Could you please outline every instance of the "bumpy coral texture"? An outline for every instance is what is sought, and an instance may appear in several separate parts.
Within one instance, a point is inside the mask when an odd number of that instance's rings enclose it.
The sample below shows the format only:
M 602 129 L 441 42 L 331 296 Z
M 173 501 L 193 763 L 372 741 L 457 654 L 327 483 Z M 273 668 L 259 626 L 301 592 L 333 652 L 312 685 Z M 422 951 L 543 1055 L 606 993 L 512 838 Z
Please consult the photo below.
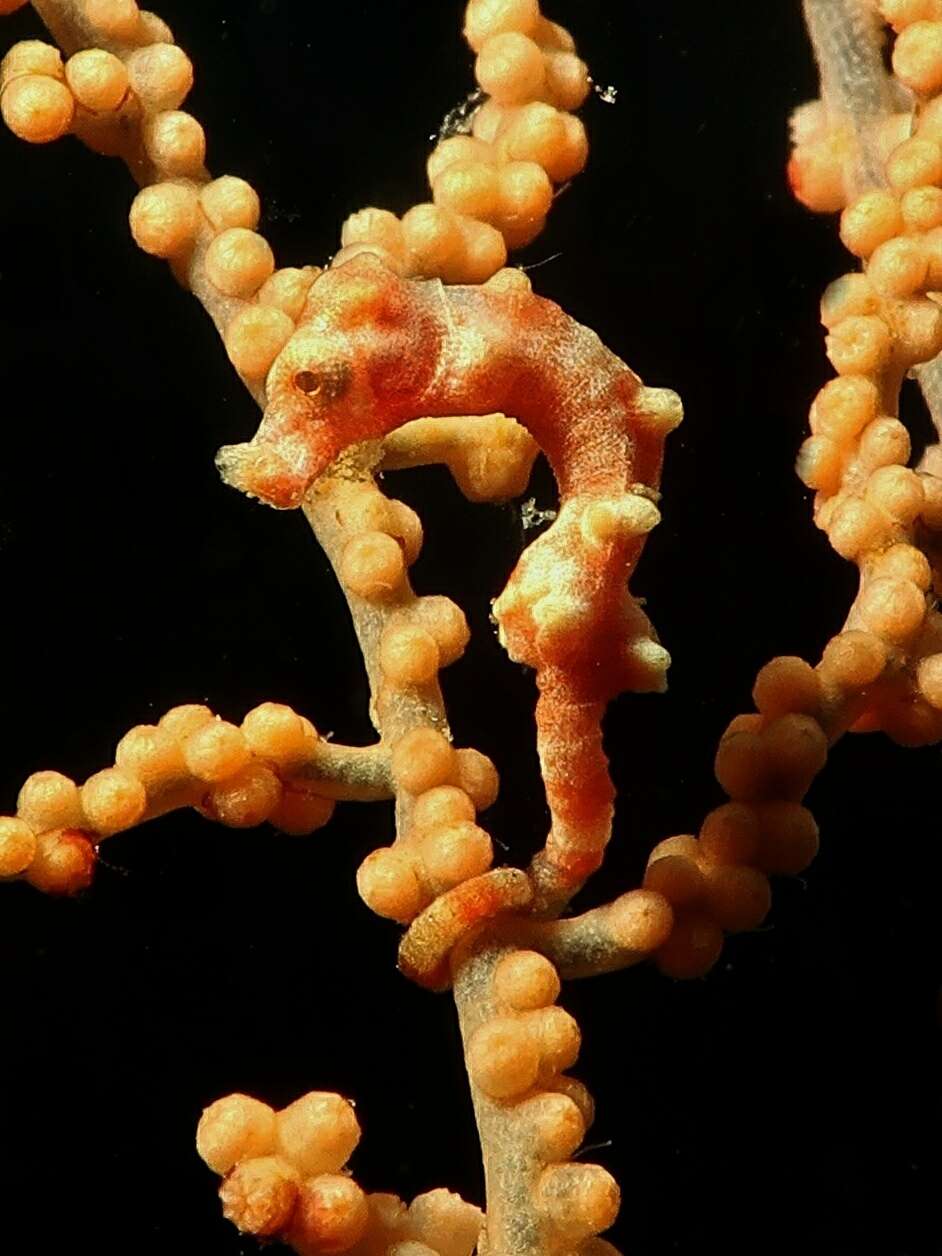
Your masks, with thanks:
M 899 397 L 907 372 L 918 375 L 932 401 L 942 336 L 942 315 L 936 297 L 942 278 L 942 13 L 935 0 L 880 0 L 859 31 L 858 46 L 847 51 L 828 41 L 829 27 L 821 10 L 819 47 L 825 94 L 800 114 L 792 168 L 802 171 L 798 192 L 813 209 L 841 212 L 840 235 L 848 250 L 863 263 L 863 270 L 842 276 L 828 287 L 821 306 L 828 356 L 837 376 L 823 387 L 811 407 L 811 435 L 801 449 L 797 470 L 815 492 L 815 520 L 838 553 L 860 567 L 860 588 L 842 633 L 827 646 L 820 673 L 833 703 L 855 698 L 846 722 L 856 731 L 882 730 L 902 744 L 928 744 L 942 737 L 942 622 L 936 609 L 938 532 L 942 519 L 939 445 L 930 445 L 917 465 L 911 465 L 911 437 L 899 414 Z M 885 74 L 879 52 L 881 15 L 894 28 L 889 50 L 894 79 Z M 812 135 L 804 127 L 812 111 L 818 120 Z M 856 64 L 847 70 L 843 59 L 853 52 Z M 834 80 L 852 85 L 838 92 Z
M 823 98 L 797 112 L 790 182 L 811 208 L 843 212 L 841 237 L 866 268 L 831 285 L 821 309 L 836 377 L 817 396 L 798 470 L 816 495 L 815 518 L 839 553 L 859 565 L 862 585 L 845 625 L 815 666 L 786 656 L 761 669 L 753 693 L 756 710 L 732 721 L 715 755 L 716 778 L 729 797 L 693 833 L 669 837 L 653 847 L 642 886 L 595 910 L 559 918 L 601 859 L 612 830 L 614 797 L 600 735 L 605 705 L 622 691 L 663 690 L 669 658 L 628 585 L 658 511 L 663 440 L 682 418 L 677 396 L 645 385 L 591 332 L 534 292 L 525 274 L 505 267 L 507 252 L 537 237 L 558 188 L 585 166 L 588 143 L 575 111 L 591 87 L 569 32 L 543 15 L 536 0 L 470 0 L 464 25 L 481 93 L 445 129 L 427 164 L 433 199 L 399 216 L 372 206 L 348 218 L 332 265 L 281 268 L 260 232 L 260 197 L 241 177 L 208 175 L 203 128 L 183 107 L 194 71 L 164 21 L 128 0 L 33 0 L 60 48 L 32 39 L 13 46 L 0 67 L 0 109 L 12 132 L 39 145 L 73 134 L 96 151 L 124 159 L 140 187 L 129 213 L 131 235 L 200 299 L 221 333 L 229 358 L 264 412 L 256 438 L 220 451 L 219 467 L 230 484 L 279 509 L 301 508 L 337 572 L 365 658 L 378 741 L 368 748 L 333 745 L 290 708 L 265 702 L 236 726 L 200 705 L 178 707 L 120 740 L 113 764 L 80 785 L 58 772 L 36 772 L 24 783 L 14 816 L 0 818 L 0 875 L 57 895 L 88 887 L 100 842 L 179 806 L 237 828 L 265 824 L 300 837 L 326 824 L 337 801 L 396 801 L 396 840 L 363 860 L 356 883 L 368 907 L 403 926 L 399 969 L 432 990 L 453 987 L 485 1162 L 487 1215 L 443 1189 L 404 1201 L 360 1188 L 347 1165 L 361 1134 L 352 1104 L 333 1092 L 311 1092 L 280 1111 L 242 1094 L 216 1101 L 199 1122 L 198 1151 L 221 1180 L 222 1210 L 244 1233 L 287 1242 L 300 1254 L 353 1252 L 358 1256 L 605 1256 L 615 1250 L 596 1236 L 615 1220 L 619 1190 L 605 1169 L 573 1159 L 592 1120 L 592 1099 L 570 1074 L 582 1042 L 575 1020 L 557 1005 L 561 979 L 623 968 L 651 956 L 667 976 L 696 978 L 717 962 L 725 934 L 756 927 L 770 908 L 769 876 L 800 873 L 815 856 L 819 832 L 803 798 L 841 733 L 879 728 L 908 745 L 942 736 L 942 631 L 935 603 L 942 510 L 942 458 L 936 445 L 912 468 L 908 435 L 896 412 L 901 379 L 942 350 L 942 105 L 941 0 L 806 0 L 824 78 Z M 537 673 L 536 733 L 552 828 L 527 869 L 494 866 L 494 845 L 481 820 L 501 784 L 495 766 L 476 749 L 452 745 L 438 674 L 461 656 L 470 635 L 462 611 L 447 598 L 414 595 L 407 572 L 424 544 L 419 516 L 379 489 L 376 472 L 440 461 L 472 501 L 504 500 L 522 492 L 539 448 L 560 487 L 554 523 L 525 551 L 493 610 L 505 648 Z M 880 16 L 894 27 L 891 80 L 879 58 Z

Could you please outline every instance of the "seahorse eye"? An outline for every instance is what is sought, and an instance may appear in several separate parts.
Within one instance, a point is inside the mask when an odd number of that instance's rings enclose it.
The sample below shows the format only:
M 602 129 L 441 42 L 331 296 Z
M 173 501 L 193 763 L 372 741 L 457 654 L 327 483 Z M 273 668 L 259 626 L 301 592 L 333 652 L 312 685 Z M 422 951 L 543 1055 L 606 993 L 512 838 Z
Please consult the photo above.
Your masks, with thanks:
M 293 378 L 294 387 L 309 397 L 322 401 L 333 401 L 342 396 L 347 389 L 351 376 L 351 369 L 345 361 L 333 362 L 318 370 L 304 369 L 297 372 Z
M 322 377 L 310 370 L 303 370 L 296 373 L 293 381 L 296 388 L 307 395 L 312 396 L 316 396 L 321 390 L 323 382 Z

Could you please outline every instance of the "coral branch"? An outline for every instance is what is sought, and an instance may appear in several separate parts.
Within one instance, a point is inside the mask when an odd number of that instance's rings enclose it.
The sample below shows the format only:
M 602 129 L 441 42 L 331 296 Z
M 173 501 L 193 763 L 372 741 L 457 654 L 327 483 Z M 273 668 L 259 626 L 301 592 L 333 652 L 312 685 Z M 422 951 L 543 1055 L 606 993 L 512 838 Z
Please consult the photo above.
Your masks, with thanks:
M 884 73 L 876 18 L 860 4 L 810 2 L 806 5 L 824 82 L 825 105 L 844 110 L 842 123 L 856 127 L 856 145 L 801 135 L 806 121 L 799 120 L 795 159 L 802 171 L 798 197 L 822 209 L 845 206 L 840 232 L 849 249 L 866 263 L 865 273 L 846 275 L 828 288 L 821 306 L 829 357 L 839 377 L 824 386 L 811 409 L 811 436 L 802 447 L 797 470 L 806 484 L 816 490 L 815 519 L 839 554 L 859 565 L 860 587 L 843 629 L 826 647 L 817 669 L 796 658 L 777 658 L 761 670 L 754 689 L 756 712 L 733 720 L 720 742 L 715 762 L 716 777 L 733 801 L 708 814 L 698 834 L 668 838 L 652 851 L 644 885 L 669 900 L 676 924 L 655 958 L 664 973 L 682 978 L 707 971 L 719 956 L 723 932 L 755 927 L 769 908 L 768 875 L 794 875 L 808 865 L 818 848 L 817 826 L 802 801 L 833 743 L 845 732 L 881 729 L 903 745 L 923 745 L 942 739 L 942 622 L 935 607 L 934 536 L 942 523 L 942 485 L 936 453 L 929 449 L 917 469 L 909 469 L 910 437 L 897 415 L 900 383 L 907 371 L 932 361 L 942 347 L 942 317 L 934 300 L 935 236 L 942 221 L 942 156 L 938 144 L 938 119 L 930 104 L 891 144 L 874 128 L 905 95 Z M 894 49 L 894 67 L 908 89 L 918 89 L 917 76 L 935 72 L 942 88 L 942 34 L 916 52 Z M 808 174 L 815 176 L 814 195 L 806 196 Z M 931 383 L 936 365 L 922 367 Z M 901 71 L 910 56 L 912 73 Z
M 380 470 L 392 470 L 441 463 L 448 467 L 462 492 L 470 501 L 501 501 L 520 496 L 526 489 L 538 448 L 535 441 L 519 423 L 503 415 L 416 419 L 388 435 L 384 440 Z
M 868 698 L 853 727 L 863 730 L 879 727 L 904 744 L 925 744 L 942 736 L 939 642 L 941 624 L 935 607 L 933 570 L 926 554 L 937 545 L 932 538 L 942 522 L 942 486 L 930 451 L 917 469 L 908 468 L 912 442 L 897 416 L 901 381 L 908 370 L 921 369 L 932 404 L 936 356 L 942 348 L 942 314 L 932 296 L 939 285 L 938 237 L 942 216 L 942 148 L 937 92 L 942 86 L 942 46 L 939 23 L 920 21 L 914 10 L 882 4 L 899 33 L 891 55 L 896 77 L 920 105 L 911 116 L 913 134 L 894 145 L 883 164 L 871 166 L 868 185 L 846 206 L 841 221 L 842 241 L 864 264 L 864 274 L 848 274 L 830 286 L 821 305 L 829 356 L 838 376 L 821 390 L 811 410 L 812 435 L 802 448 L 798 473 L 816 491 L 815 518 L 839 554 L 859 564 L 861 585 L 846 624 L 846 649 L 832 642 L 821 663 L 826 682 L 831 663 L 851 671 L 849 689 L 867 687 Z M 856 61 L 870 64 L 870 79 L 884 74 L 873 21 L 856 7 L 848 39 L 870 31 Z M 874 93 L 847 91 L 844 106 L 863 136 L 874 109 Z M 839 58 L 824 29 L 811 23 L 827 85 L 829 59 Z M 845 6 L 834 5 L 833 31 Z M 818 8 L 809 3 L 809 19 Z
M 479 1132 L 484 1152 L 488 1210 L 478 1250 L 483 1256 L 561 1256 L 611 1225 L 619 1206 L 618 1186 L 600 1166 L 571 1161 L 592 1119 L 592 1104 L 583 1087 L 564 1075 L 579 1055 L 580 1033 L 574 1020 L 554 1004 L 560 985 L 555 970 L 541 955 L 483 941 L 462 954 L 456 966 L 455 992 Z
M 130 0 L 38 0 L 34 7 L 69 57 L 64 67 L 57 51 L 32 40 L 13 47 L 0 68 L 0 100 L 6 125 L 27 142 L 47 142 L 71 131 L 94 151 L 124 159 L 141 190 L 130 210 L 130 225 L 135 240 L 147 253 L 169 260 L 178 279 L 199 299 L 224 339 L 230 357 L 253 396 L 264 405 L 264 374 L 291 333 L 316 269 L 275 271 L 270 247 L 256 231 L 260 214 L 259 198 L 246 181 L 230 176 L 212 180 L 204 167 L 206 140 L 199 122 L 180 108 L 193 82 L 192 66 L 161 19 L 142 11 Z
M 805 20 L 815 53 L 821 77 L 822 98 L 830 111 L 849 118 L 862 135 L 868 126 L 885 117 L 899 103 L 900 91 L 885 70 L 882 56 L 883 34 L 879 18 L 868 0 L 804 0 Z
M 511 935 L 517 944 L 535 949 L 550 960 L 564 979 L 592 976 L 633 966 L 647 959 L 668 941 L 675 921 L 670 903 L 662 894 L 650 890 L 640 889 L 628 892 L 609 904 L 574 917 L 549 921 L 520 921 L 511 925 Z
M 393 786 L 389 754 L 381 747 L 351 748 L 323 741 L 309 721 L 280 704 L 266 703 L 250 712 L 239 727 L 219 719 L 206 706 L 192 705 L 171 709 L 157 724 L 133 727 L 117 746 L 115 765 L 94 775 L 81 786 L 58 772 L 38 772 L 29 777 L 20 791 L 16 817 L 0 817 L 0 877 L 20 877 L 47 893 L 74 893 L 88 885 L 95 865 L 95 848 L 106 839 L 178 808 L 191 807 L 228 827 L 251 828 L 266 822 L 291 835 L 308 835 L 328 822 L 337 800 L 373 801 L 392 797 Z
M 878 17 L 867 0 L 804 0 L 805 17 L 821 76 L 821 99 L 802 107 L 793 117 L 793 137 L 796 147 L 788 172 L 794 193 L 809 208 L 828 212 L 838 210 L 863 191 L 883 184 L 883 163 L 889 151 L 909 134 L 908 101 L 905 91 L 886 72 L 882 57 L 883 36 Z

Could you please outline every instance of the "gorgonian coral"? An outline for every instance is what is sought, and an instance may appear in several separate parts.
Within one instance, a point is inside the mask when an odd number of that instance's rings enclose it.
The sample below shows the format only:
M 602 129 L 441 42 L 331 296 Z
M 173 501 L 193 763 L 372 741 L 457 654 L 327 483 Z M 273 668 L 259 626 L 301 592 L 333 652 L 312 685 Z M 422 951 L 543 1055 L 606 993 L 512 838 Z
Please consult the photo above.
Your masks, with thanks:
M 14 45 L 0 72 L 4 119 L 20 138 L 44 144 L 71 131 L 95 150 L 123 157 L 142 188 L 129 210 L 132 236 L 203 301 L 264 418 L 255 439 L 223 448 L 218 465 L 231 485 L 278 508 L 301 508 L 337 573 L 366 660 L 376 744 L 341 746 L 286 704 L 259 704 L 236 725 L 199 703 L 178 706 L 121 738 L 113 765 L 79 784 L 54 772 L 33 773 L 0 829 L 2 872 L 53 894 L 88 886 L 102 841 L 167 811 L 188 806 L 235 829 L 265 823 L 299 836 L 324 826 L 338 801 L 395 801 L 396 839 L 369 851 L 356 874 L 360 895 L 374 911 L 405 926 L 398 966 L 420 985 L 454 990 L 488 1181 L 486 1214 L 441 1189 L 402 1200 L 361 1188 L 347 1167 L 360 1127 L 348 1100 L 314 1091 L 279 1109 L 237 1093 L 210 1105 L 199 1128 L 199 1153 L 222 1178 L 223 1211 L 241 1230 L 312 1252 L 470 1253 L 604 1253 L 620 1192 L 607 1170 L 576 1158 L 594 1112 L 585 1088 L 569 1075 L 581 1048 L 577 1022 L 557 1004 L 561 978 L 611 971 L 650 958 L 669 977 L 700 977 L 718 961 L 725 935 L 759 926 L 770 907 L 769 876 L 799 874 L 817 852 L 818 828 L 803 798 L 844 730 L 881 727 L 903 742 L 931 742 L 940 734 L 932 561 L 936 481 L 931 459 L 914 469 L 892 394 L 903 372 L 934 357 L 941 338 L 923 235 L 934 230 L 932 190 L 939 177 L 930 134 L 891 148 L 887 176 L 898 195 L 855 202 L 844 218 L 844 236 L 871 267 L 830 291 L 825 310 L 837 380 L 820 393 L 800 465 L 835 549 L 861 564 L 861 596 L 816 667 L 790 655 L 765 665 L 754 684 L 755 712 L 734 719 L 716 752 L 716 778 L 729 797 L 690 832 L 654 846 L 640 886 L 575 917 L 562 913 L 600 863 L 612 829 L 614 794 L 601 736 L 605 705 L 624 690 L 662 692 L 669 658 L 628 582 L 658 514 L 663 439 L 682 417 L 675 393 L 647 386 L 594 336 L 505 265 L 508 250 L 529 243 L 541 231 L 555 191 L 585 164 L 585 133 L 574 115 L 590 85 L 570 36 L 526 0 L 472 0 L 465 19 L 480 91 L 429 158 L 432 199 L 399 216 L 371 206 L 348 219 L 331 266 L 278 267 L 260 226 L 260 198 L 244 179 L 208 176 L 203 128 L 183 106 L 194 74 L 165 23 L 126 0 L 35 1 L 60 49 L 34 40 Z M 526 548 L 492 611 L 504 647 L 535 672 L 537 745 L 550 818 L 545 847 L 503 866 L 480 815 L 493 805 L 501 782 L 487 755 L 453 743 L 438 677 L 468 645 L 466 617 L 449 597 L 413 592 L 409 571 L 423 550 L 423 526 L 412 508 L 385 495 L 385 471 L 442 462 L 473 501 L 503 501 L 525 487 L 538 448 L 560 490 L 552 525 Z M 827 103 L 802 115 L 792 181 L 804 199 L 835 209 L 839 190 L 877 168 L 870 133 L 880 107 L 909 100 L 870 66 L 864 118 Z M 832 4 L 822 30 L 838 33 L 839 52 L 876 29 L 869 17 Z

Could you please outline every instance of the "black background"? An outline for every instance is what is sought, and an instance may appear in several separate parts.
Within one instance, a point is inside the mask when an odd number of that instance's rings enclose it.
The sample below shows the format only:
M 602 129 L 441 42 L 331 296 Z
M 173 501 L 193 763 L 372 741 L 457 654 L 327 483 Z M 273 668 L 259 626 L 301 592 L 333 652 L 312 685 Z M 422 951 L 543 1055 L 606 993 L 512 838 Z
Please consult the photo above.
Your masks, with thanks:
M 537 289 L 589 324 L 649 382 L 678 389 L 688 417 L 669 445 L 664 512 L 636 582 L 674 660 L 668 696 L 621 699 L 606 730 L 621 799 L 611 858 L 583 901 L 598 902 L 635 883 L 654 840 L 691 829 L 719 796 L 711 775 L 712 745 L 767 658 L 783 651 L 813 658 L 842 621 L 855 574 L 826 548 L 792 468 L 809 401 L 828 373 L 815 311 L 822 286 L 846 266 L 832 226 L 791 204 L 783 179 L 788 111 L 815 92 L 797 1 L 726 5 L 558 0 L 547 12 L 572 27 L 599 83 L 618 86 L 617 104 L 590 103 L 591 169 L 559 200 L 547 232 L 526 255 Z M 48 901 L 21 884 L 3 888 L 0 924 L 3 1225 L 12 1253 L 228 1254 L 255 1250 L 220 1217 L 213 1181 L 192 1150 L 199 1109 L 221 1094 L 245 1089 L 280 1105 L 313 1087 L 355 1095 L 366 1135 L 353 1163 L 363 1186 L 410 1195 L 443 1183 L 479 1199 L 478 1161 L 451 1002 L 410 987 L 394 970 L 396 930 L 361 907 L 352 876 L 361 857 L 391 833 L 386 809 L 344 807 L 327 830 L 305 841 L 219 830 L 185 813 L 108 843 L 93 889 L 76 901 Z M 33 150 L 0 135 L 0 572 L 4 602 L 0 724 L 5 808 L 28 772 L 52 766 L 81 779 L 109 762 L 119 735 L 180 701 L 205 701 L 232 719 L 263 699 L 288 700 L 342 740 L 368 741 L 365 685 L 340 595 L 300 516 L 271 512 L 224 488 L 212 468 L 216 447 L 251 435 L 258 419 L 198 305 L 129 241 L 127 172 L 71 142 Z M 568 987 L 563 998 L 586 1033 L 579 1069 L 600 1102 L 593 1153 L 621 1179 L 625 1200 L 612 1240 L 631 1256 L 814 1252 L 917 1256 L 938 1252 L 938 750 L 902 751 L 880 738 L 852 738 L 839 745 L 812 797 L 825 842 L 808 875 L 778 888 L 772 918 L 758 934 L 734 939 L 708 980 L 675 985 L 646 968 Z M 427 137 L 471 82 L 458 1 L 167 0 L 161 11 L 198 67 L 190 106 L 207 128 L 211 169 L 246 176 L 263 194 L 263 229 L 282 265 L 321 262 L 335 250 L 341 220 L 364 203 L 402 210 L 423 197 Z M 401 474 L 386 485 L 422 511 L 428 541 L 414 574 L 419 591 L 449 592 L 469 611 L 477 643 L 445 679 L 457 739 L 494 755 L 505 779 L 491 829 L 519 862 L 542 840 L 545 818 L 532 744 L 532 682 L 501 656 L 486 615 L 523 542 L 518 508 L 468 506 L 440 469 Z M 3 45 L 39 32 L 29 9 L 0 23 Z

